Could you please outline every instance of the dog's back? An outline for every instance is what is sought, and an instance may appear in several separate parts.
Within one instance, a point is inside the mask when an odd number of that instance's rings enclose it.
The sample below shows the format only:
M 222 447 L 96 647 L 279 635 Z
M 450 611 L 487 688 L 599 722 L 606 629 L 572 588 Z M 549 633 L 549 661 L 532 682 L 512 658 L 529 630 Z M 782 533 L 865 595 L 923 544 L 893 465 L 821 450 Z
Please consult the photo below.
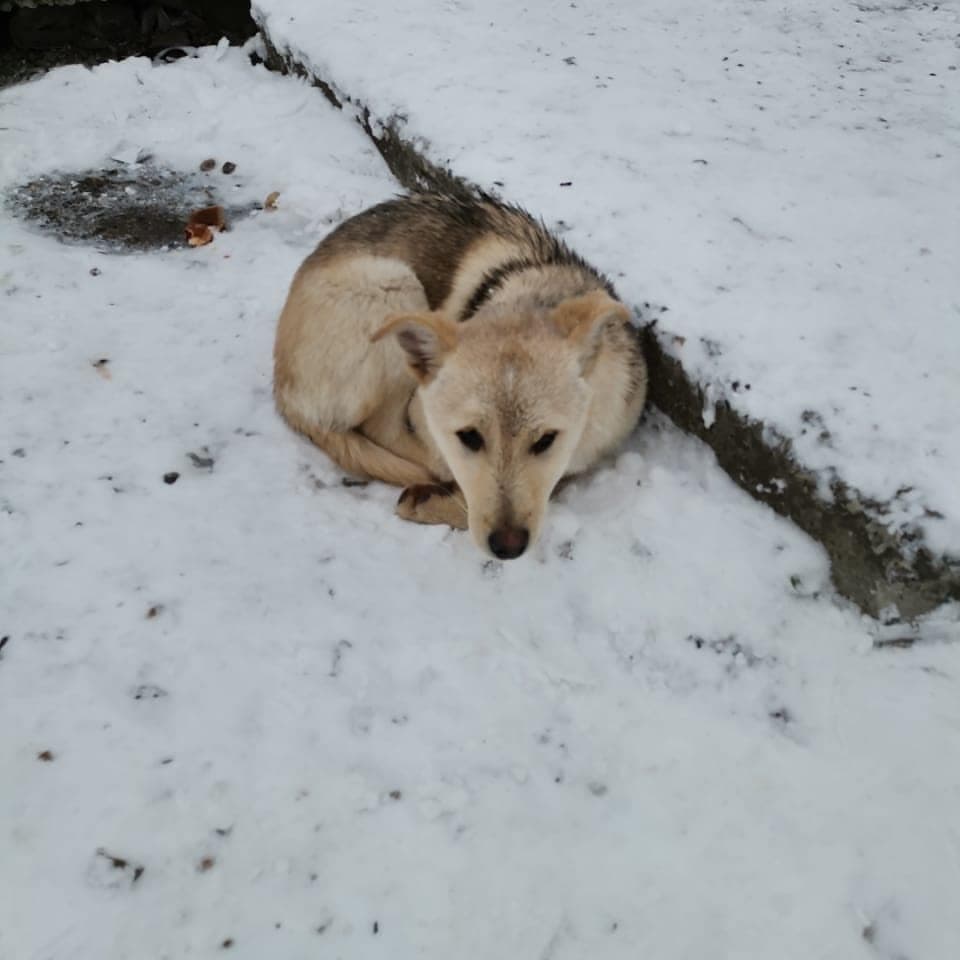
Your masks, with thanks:
M 558 300 L 600 288 L 617 298 L 609 281 L 524 210 L 487 196 L 422 193 L 383 202 L 346 221 L 325 238 L 306 262 L 308 266 L 329 263 L 355 254 L 373 254 L 407 262 L 422 285 L 430 310 L 441 310 L 448 316 L 464 322 L 513 274 L 534 267 L 549 267 Z M 557 267 L 563 270 L 562 282 Z

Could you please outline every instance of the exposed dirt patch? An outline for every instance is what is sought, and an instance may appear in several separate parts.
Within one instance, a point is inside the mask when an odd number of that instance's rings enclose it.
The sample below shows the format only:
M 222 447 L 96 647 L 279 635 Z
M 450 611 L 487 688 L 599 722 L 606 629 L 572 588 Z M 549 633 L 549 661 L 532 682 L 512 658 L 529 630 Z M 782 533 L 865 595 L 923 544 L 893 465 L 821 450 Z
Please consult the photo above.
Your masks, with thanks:
M 33 223 L 62 240 L 92 244 L 104 252 L 121 252 L 170 248 L 184 245 L 184 231 L 192 211 L 217 204 L 218 185 L 214 178 L 197 173 L 183 173 L 144 163 L 126 164 L 112 169 L 59 173 L 42 176 L 10 191 L 4 201 L 12 214 Z M 225 207 L 228 226 L 250 212 L 250 207 Z

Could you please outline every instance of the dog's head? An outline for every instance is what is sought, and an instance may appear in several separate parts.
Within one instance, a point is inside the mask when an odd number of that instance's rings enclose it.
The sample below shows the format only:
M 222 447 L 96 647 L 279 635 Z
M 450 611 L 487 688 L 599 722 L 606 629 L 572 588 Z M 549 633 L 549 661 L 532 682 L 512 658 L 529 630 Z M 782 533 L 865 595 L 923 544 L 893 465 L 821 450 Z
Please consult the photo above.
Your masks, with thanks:
M 629 318 L 625 307 L 602 291 L 594 291 L 554 307 L 522 313 L 491 309 L 482 317 L 460 325 L 437 313 L 395 316 L 374 337 L 396 336 L 420 388 L 425 419 L 431 435 L 466 499 L 470 530 L 479 547 L 501 559 L 518 558 L 537 538 L 550 494 L 568 468 L 585 428 L 592 393 L 586 379 L 600 350 L 606 325 Z

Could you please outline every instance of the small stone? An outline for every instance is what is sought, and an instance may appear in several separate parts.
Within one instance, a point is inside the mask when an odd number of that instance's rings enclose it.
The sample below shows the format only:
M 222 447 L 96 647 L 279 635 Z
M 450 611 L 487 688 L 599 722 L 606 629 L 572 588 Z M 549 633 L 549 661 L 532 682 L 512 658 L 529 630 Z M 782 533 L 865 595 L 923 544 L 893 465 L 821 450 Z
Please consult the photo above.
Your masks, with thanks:
M 51 762 L 55 759 L 55 755 L 49 750 L 43 750 L 37 754 L 37 759 L 43 762 Z
M 216 162 L 215 158 L 208 158 L 201 162 L 200 166 L 200 170 L 204 172 L 208 172 L 216 166 Z
M 194 466 L 198 469 L 212 470 L 216 460 L 213 457 L 201 455 L 193 452 L 189 452 L 188 456 Z
M 100 268 L 96 267 L 92 267 L 89 271 L 89 275 L 95 277 L 100 276 L 101 272 Z
M 180 474 L 174 470 L 163 475 L 163 482 L 168 485 L 174 484 L 179 478 Z
M 236 164 L 232 162 L 228 161 L 223 164 L 221 169 L 223 173 L 228 175 L 233 173 L 236 168 Z
M 136 863 L 129 858 L 112 854 L 103 848 L 98 848 L 88 867 L 87 878 L 92 885 L 101 889 L 116 890 L 132 888 L 143 876 L 146 868 L 141 864 Z

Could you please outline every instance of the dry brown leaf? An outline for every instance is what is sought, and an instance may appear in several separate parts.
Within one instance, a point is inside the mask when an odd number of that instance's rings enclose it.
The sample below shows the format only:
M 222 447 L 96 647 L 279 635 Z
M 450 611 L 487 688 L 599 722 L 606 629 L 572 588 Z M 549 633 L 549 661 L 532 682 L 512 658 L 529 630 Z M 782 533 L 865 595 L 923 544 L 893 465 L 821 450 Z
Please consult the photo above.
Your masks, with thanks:
M 214 238 L 214 234 L 226 228 L 225 212 L 222 206 L 212 205 L 192 212 L 185 228 L 185 238 L 189 246 L 199 246 L 209 244 Z
M 187 243 L 191 246 L 196 246 L 205 245 L 211 243 L 214 237 L 211 227 L 205 224 L 191 224 L 186 225 L 185 234 Z
M 268 210 L 274 210 L 277 208 L 280 191 L 272 191 L 267 197 L 264 203 L 264 208 Z
M 212 205 L 192 212 L 188 221 L 189 225 L 205 225 L 222 232 L 226 225 L 225 212 L 222 206 L 216 205 Z

